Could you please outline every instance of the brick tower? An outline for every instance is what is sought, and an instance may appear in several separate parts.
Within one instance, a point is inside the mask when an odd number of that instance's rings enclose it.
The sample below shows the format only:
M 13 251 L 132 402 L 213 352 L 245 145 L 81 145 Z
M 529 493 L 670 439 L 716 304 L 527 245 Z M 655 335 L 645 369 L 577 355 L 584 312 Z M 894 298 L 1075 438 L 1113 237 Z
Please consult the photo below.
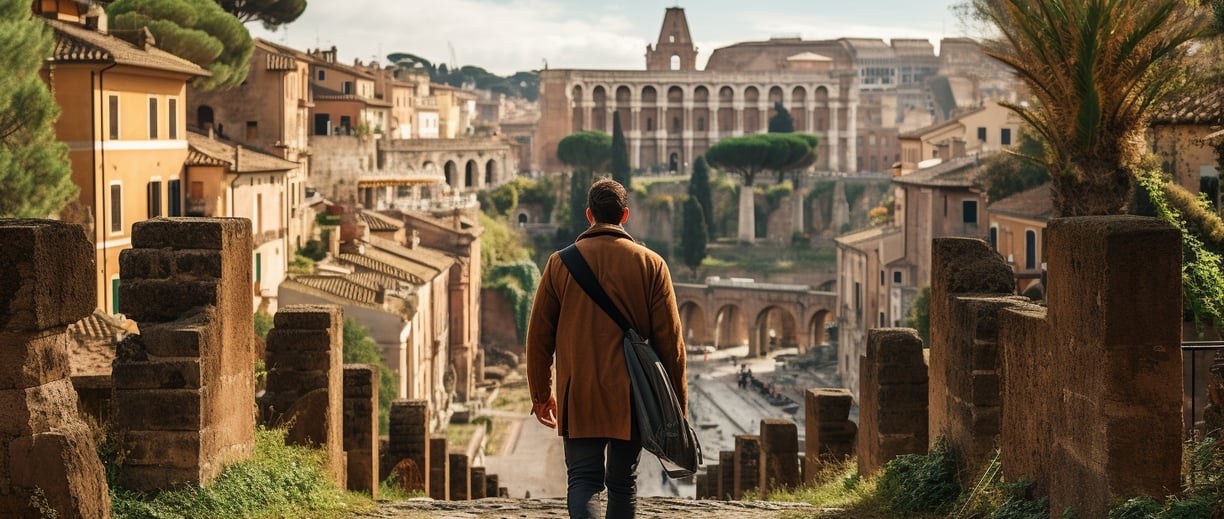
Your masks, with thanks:
M 676 70 L 683 71 L 695 71 L 697 50 L 694 45 L 689 30 L 684 9 L 679 7 L 667 8 L 657 43 L 653 47 L 647 44 L 646 55 L 647 70 L 656 71 Z

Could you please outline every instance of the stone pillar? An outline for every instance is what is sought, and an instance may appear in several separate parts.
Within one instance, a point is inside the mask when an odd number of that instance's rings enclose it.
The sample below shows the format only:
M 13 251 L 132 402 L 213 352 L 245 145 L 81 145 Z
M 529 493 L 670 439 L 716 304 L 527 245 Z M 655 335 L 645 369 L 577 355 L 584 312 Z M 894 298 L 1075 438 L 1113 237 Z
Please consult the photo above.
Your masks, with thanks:
M 709 491 L 710 475 L 707 467 L 707 472 L 700 473 L 696 474 L 695 483 L 695 493 L 694 498 L 699 500 L 708 498 Z
M 734 493 L 734 455 L 734 451 L 723 451 L 719 452 L 720 474 L 719 490 L 717 499 L 722 500 L 730 500 Z
M 857 100 L 851 100 L 849 104 L 847 115 L 847 123 L 848 127 L 847 132 L 847 158 L 848 164 L 847 168 L 849 172 L 858 172 L 857 139 L 857 113 L 858 105 Z
M 722 487 L 721 464 L 712 464 L 707 466 L 707 493 L 706 498 L 711 499 L 718 500 L 722 499 L 723 492 Z
M 486 468 L 481 466 L 472 466 L 470 469 L 470 499 L 481 499 L 486 497 L 487 483 Z
M 430 438 L 429 482 L 430 497 L 436 500 L 451 500 L 450 488 L 449 458 L 446 438 Z
M 744 116 L 743 112 L 744 108 L 742 101 L 736 100 L 732 103 L 733 116 L 732 129 L 732 136 L 736 137 L 745 135 L 744 122 Z
M 333 305 L 293 305 L 280 308 L 274 317 L 274 328 L 267 334 L 266 363 L 268 371 L 266 390 L 259 403 L 266 422 L 274 427 L 286 427 L 286 444 L 323 447 L 330 474 L 342 489 L 346 487 L 347 463 L 345 459 L 343 425 L 343 313 L 340 307 Z
M 764 498 L 774 490 L 796 488 L 801 482 L 799 463 L 797 426 L 792 421 L 784 419 L 762 419 L 760 425 L 760 495 Z
M 823 463 L 841 461 L 854 455 L 855 437 L 858 429 L 856 424 L 848 419 L 853 402 L 852 394 L 846 389 L 819 388 L 806 390 L 805 395 L 806 418 L 805 423 L 805 481 L 810 482 Z
M 745 492 L 760 488 L 760 482 L 761 440 L 759 435 L 742 435 L 735 435 L 735 447 L 733 461 L 733 483 L 732 498 L 736 500 L 742 499 Z
M 859 473 L 866 477 L 874 474 L 887 462 L 900 455 L 926 453 L 928 445 L 928 408 L 927 404 L 928 378 L 921 340 L 913 329 L 878 328 L 868 330 L 866 355 L 860 358 L 860 416 L 857 446 Z
M 29 505 L 36 491 L 42 493 L 50 510 L 60 517 L 106 518 L 110 515 L 111 503 L 103 470 L 88 426 L 81 420 L 71 378 L 67 326 L 90 315 L 96 303 L 94 246 L 85 237 L 82 227 L 49 220 L 0 219 L 0 369 L 0 516 L 23 518 L 44 516 Z
M 456 501 L 469 499 L 470 495 L 470 477 L 469 460 L 467 454 L 457 453 L 449 453 L 450 477 L 449 485 L 450 495 L 450 499 Z
M 754 193 L 752 187 L 747 185 L 741 185 L 739 197 L 739 206 L 737 236 L 739 242 L 750 244 L 754 242 L 755 238 L 755 215 L 752 209 Z
M 1072 509 L 1078 517 L 1102 517 L 1116 499 L 1138 495 L 1164 496 L 1178 487 L 1182 446 L 1182 358 L 1180 349 L 1182 312 L 1181 235 L 1176 229 L 1155 219 L 1125 216 L 1052 219 L 1047 228 L 1048 259 L 1047 310 L 1033 306 L 1001 313 L 999 343 L 1003 356 L 1004 380 L 1001 458 L 1007 480 L 1034 480 L 1037 495 L 1049 495 L 1051 510 Z
M 839 110 L 841 103 L 837 101 L 828 101 L 829 113 L 829 126 L 827 135 L 829 160 L 829 170 L 835 172 L 840 170 L 840 159 L 839 142 L 840 138 L 839 129 Z
M 495 474 L 486 474 L 486 486 L 485 497 L 501 497 L 499 493 L 499 477 Z
M 379 417 L 378 400 L 379 367 L 372 365 L 349 364 L 344 366 L 344 446 L 347 462 L 347 472 L 346 477 L 348 490 L 370 492 L 372 498 L 377 500 L 379 487 L 378 432 Z
M 397 400 L 392 403 L 389 420 L 389 438 L 387 467 L 396 467 L 402 460 L 411 459 L 416 468 L 410 479 L 410 484 L 406 490 L 420 490 L 429 496 L 429 426 L 430 420 L 428 402 L 424 400 Z
M 114 387 L 112 428 L 123 433 L 126 455 L 118 479 L 128 490 L 153 491 L 180 485 L 207 485 L 225 465 L 247 458 L 253 452 L 255 427 L 254 366 L 251 254 L 251 222 L 243 218 L 157 218 L 133 224 L 132 248 L 121 252 L 119 310 L 140 324 L 141 335 L 130 335 L 118 346 L 112 372 Z
M 929 347 L 929 429 L 931 437 L 944 437 L 968 467 L 984 467 L 993 456 L 1001 425 L 1001 377 L 998 359 L 998 313 L 1004 309 L 1024 303 L 1027 299 L 1013 295 L 1015 284 L 1012 268 L 985 242 L 977 239 L 955 238 L 936 238 L 933 243 L 930 312 L 931 343 Z M 976 474 L 964 470 L 961 483 L 970 486 Z

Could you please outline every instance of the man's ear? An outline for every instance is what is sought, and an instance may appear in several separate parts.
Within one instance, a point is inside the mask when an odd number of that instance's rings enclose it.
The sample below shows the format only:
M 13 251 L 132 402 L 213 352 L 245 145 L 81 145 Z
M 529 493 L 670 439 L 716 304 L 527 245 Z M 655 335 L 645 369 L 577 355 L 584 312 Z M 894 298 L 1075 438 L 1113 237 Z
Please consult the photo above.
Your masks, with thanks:
M 626 207 L 623 211 L 622 215 L 619 222 L 620 224 L 624 224 L 627 220 L 629 216 L 629 209 L 627 208 Z
M 585 210 L 585 215 L 588 222 L 588 224 L 594 224 L 594 218 L 592 213 L 589 207 Z

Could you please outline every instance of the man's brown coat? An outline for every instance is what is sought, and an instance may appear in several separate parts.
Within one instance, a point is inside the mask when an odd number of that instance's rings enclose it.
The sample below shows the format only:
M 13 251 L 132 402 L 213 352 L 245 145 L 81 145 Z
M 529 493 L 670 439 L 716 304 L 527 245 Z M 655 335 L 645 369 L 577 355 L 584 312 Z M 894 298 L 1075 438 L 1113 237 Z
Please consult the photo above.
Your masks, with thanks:
M 628 440 L 631 435 L 630 384 L 624 359 L 623 332 L 583 290 L 570 274 L 558 255 L 554 252 L 549 259 L 537 290 L 527 336 L 527 363 L 532 403 L 545 403 L 553 391 L 552 368 L 555 360 L 559 435 L 570 438 L 601 437 Z M 687 415 L 687 386 L 685 378 L 685 354 L 679 317 L 669 270 L 659 255 L 638 244 L 618 225 L 596 224 L 577 238 L 577 246 L 605 291 L 635 329 L 652 343 L 668 372 L 682 407 Z

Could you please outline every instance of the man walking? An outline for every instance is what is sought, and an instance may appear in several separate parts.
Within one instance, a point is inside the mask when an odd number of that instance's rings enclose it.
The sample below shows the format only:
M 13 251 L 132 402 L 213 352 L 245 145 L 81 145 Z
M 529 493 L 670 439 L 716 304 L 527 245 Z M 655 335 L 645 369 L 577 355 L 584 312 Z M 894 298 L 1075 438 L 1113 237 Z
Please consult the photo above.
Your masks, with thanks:
M 597 494 L 608 488 L 607 519 L 634 518 L 636 498 L 635 472 L 641 448 L 630 401 L 630 384 L 623 352 L 624 331 L 586 294 L 555 252 L 550 256 L 537 289 L 526 338 L 528 378 L 534 413 L 541 424 L 558 430 L 563 439 L 568 476 L 567 504 L 571 518 L 600 517 Z M 621 226 L 628 219 L 627 196 L 623 185 L 605 178 L 589 188 L 586 216 L 591 226 L 575 240 L 578 250 L 594 272 L 600 285 L 634 328 L 647 337 L 665 366 L 682 408 L 687 416 L 687 386 L 685 378 L 685 353 L 679 317 L 669 270 L 660 256 L 635 242 Z M 555 397 L 552 372 L 555 361 L 556 374 Z

